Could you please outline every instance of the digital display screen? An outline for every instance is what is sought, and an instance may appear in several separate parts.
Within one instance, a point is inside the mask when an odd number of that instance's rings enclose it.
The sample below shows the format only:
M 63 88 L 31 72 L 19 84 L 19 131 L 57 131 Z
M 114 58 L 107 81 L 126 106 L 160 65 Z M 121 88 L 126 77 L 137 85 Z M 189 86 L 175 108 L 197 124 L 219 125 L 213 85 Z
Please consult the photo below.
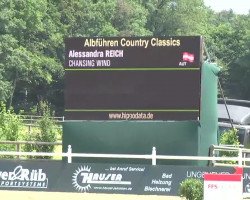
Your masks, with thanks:
M 201 53 L 202 37 L 185 36 L 187 37 L 124 37 L 86 38 L 65 38 L 65 116 L 67 120 L 175 120 L 198 120 L 200 111 L 200 86 L 202 58 Z

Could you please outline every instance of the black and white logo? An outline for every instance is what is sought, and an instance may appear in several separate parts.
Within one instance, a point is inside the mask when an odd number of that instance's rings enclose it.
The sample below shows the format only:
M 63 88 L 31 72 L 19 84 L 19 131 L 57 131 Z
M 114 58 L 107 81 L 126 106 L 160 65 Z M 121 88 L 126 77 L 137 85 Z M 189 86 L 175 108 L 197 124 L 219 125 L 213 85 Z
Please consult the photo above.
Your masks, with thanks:
M 0 187 L 10 188 L 47 188 L 48 186 L 48 179 L 46 173 L 44 173 L 42 169 L 26 169 L 19 165 L 12 171 L 0 171 Z
M 246 193 L 250 193 L 250 183 L 248 183 L 245 187 L 245 191 Z
M 82 192 L 86 192 L 90 190 L 92 185 L 104 186 L 105 185 L 131 185 L 131 181 L 124 181 L 122 180 L 123 178 L 122 174 L 118 173 L 95 173 L 91 172 L 91 167 L 87 166 L 81 166 L 76 170 L 72 177 L 72 182 L 73 186 L 77 191 Z

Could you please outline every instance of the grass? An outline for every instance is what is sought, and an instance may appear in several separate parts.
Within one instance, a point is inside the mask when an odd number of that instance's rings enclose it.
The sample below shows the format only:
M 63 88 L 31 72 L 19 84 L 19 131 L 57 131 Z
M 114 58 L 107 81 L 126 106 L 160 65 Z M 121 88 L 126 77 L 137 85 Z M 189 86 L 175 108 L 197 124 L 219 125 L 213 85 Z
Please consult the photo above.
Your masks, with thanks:
M 60 145 L 56 145 L 55 148 L 54 152 L 57 153 L 61 153 L 62 151 L 62 146 Z M 62 157 L 60 156 L 55 156 L 51 159 L 56 160 L 62 160 Z M 58 140 L 58 142 L 59 142 L 59 141 Z
M 78 193 L 69 193 L 49 192 L 42 192 L 12 191 L 0 191 L 0 193 L 1 199 L 16 200 L 45 200 L 43 199 L 50 200 L 71 200 L 69 199 L 76 200 L 181 200 L 181 198 L 180 197 L 172 196 L 166 196 L 146 195 L 135 195 L 115 194 L 108 194 Z

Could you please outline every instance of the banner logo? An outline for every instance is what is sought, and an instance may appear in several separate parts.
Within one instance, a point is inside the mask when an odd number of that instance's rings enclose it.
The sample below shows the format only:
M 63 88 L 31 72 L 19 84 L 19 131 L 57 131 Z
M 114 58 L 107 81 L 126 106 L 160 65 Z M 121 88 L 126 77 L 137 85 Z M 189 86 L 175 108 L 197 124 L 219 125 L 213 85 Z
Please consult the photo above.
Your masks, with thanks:
M 131 185 L 131 181 L 123 181 L 122 178 L 122 174 L 110 173 L 92 173 L 91 171 L 91 167 L 87 166 L 80 166 L 75 172 L 72 177 L 72 182 L 73 186 L 77 191 L 82 192 L 86 192 L 90 190 L 91 189 L 91 185 L 102 185 L 100 186 L 107 185 Z
M 190 62 L 188 63 L 193 63 L 194 61 L 194 54 L 187 52 L 183 52 L 183 61 Z
M 250 183 L 248 183 L 245 187 L 245 191 L 246 193 L 250 193 Z
M 42 169 L 26 169 L 19 165 L 12 171 L 0 171 L 0 187 L 7 188 L 47 188 L 48 186 L 48 179 L 46 173 L 44 173 Z

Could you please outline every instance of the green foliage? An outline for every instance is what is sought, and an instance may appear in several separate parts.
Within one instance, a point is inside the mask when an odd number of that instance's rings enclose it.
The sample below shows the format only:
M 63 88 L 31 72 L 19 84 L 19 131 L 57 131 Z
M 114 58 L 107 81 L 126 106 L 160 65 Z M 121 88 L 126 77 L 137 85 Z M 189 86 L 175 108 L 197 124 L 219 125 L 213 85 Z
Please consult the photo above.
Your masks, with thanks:
M 22 137 L 21 132 L 21 128 L 22 126 L 20 117 L 17 115 L 11 110 L 6 110 L 6 106 L 4 103 L 0 102 L 0 140 L 3 141 L 16 141 Z M 3 151 L 16 151 L 15 146 L 7 145 L 0 145 L 0 150 Z
M 230 145 L 239 146 L 240 142 L 239 144 L 239 138 L 237 132 L 239 131 L 236 129 L 230 129 L 227 131 L 223 132 L 220 138 L 220 144 L 226 145 Z
M 0 92 L 4 96 L 0 98 L 8 101 L 8 107 L 12 107 L 13 101 L 15 105 L 21 105 L 20 100 L 26 100 L 28 99 L 20 98 L 20 94 L 24 93 L 23 89 L 25 88 L 28 93 L 29 103 L 34 101 L 35 105 L 42 98 L 47 99 L 49 86 L 54 83 L 55 77 L 62 80 L 63 72 L 63 68 L 56 53 L 59 46 L 62 47 L 61 43 L 63 43 L 63 26 L 59 23 L 60 17 L 56 11 L 54 14 L 55 7 L 46 0 L 21 0 L 19 1 L 13 0 L 0 1 L 0 51 L 0 69 L 3 77 L 1 81 L 5 83 L 6 93 Z
M 214 61 L 218 63 L 222 68 L 220 79 L 225 93 L 228 98 L 242 99 L 250 99 L 250 94 L 248 89 L 246 89 L 248 81 L 249 70 L 249 66 L 245 59 L 244 63 L 238 62 L 249 53 L 249 44 L 250 40 L 249 36 L 250 24 L 250 20 L 249 16 L 237 15 L 231 11 L 224 11 L 219 13 L 211 13 L 210 16 L 209 30 L 205 36 L 206 45 Z
M 225 145 L 232 145 L 236 147 L 239 147 L 240 144 L 238 134 L 237 135 L 238 130 L 236 129 L 230 129 L 230 130 L 223 132 L 221 136 L 220 137 L 220 144 Z M 220 152 L 220 156 L 229 157 L 236 157 L 238 156 L 238 152 L 222 151 Z M 227 163 L 232 164 L 236 163 L 236 161 L 223 161 L 223 163 Z
M 152 34 L 157 36 L 188 35 L 198 35 L 202 34 L 207 20 L 206 16 L 206 12 L 203 0 L 195 0 L 191 1 L 187 0 L 174 0 L 176 1 L 169 0 L 163 1 L 147 0 L 142 4 L 149 10 L 149 15 L 147 25 L 148 29 L 154 33 Z
M 17 141 L 21 128 L 21 122 L 20 117 L 15 114 L 12 110 L 6 110 L 6 108 L 5 104 L 1 103 L 0 104 L 0 136 L 1 140 Z
M 11 84 L 3 77 L 3 68 L 2 70 L 0 66 L 0 101 L 4 102 L 8 101 L 7 100 L 10 95 L 11 88 Z
M 41 113 L 42 117 L 37 123 L 39 129 L 37 132 L 27 135 L 26 139 L 27 141 L 46 142 L 56 142 L 57 138 L 57 128 L 58 128 L 54 121 L 50 117 L 53 116 L 53 112 L 52 114 L 51 111 L 50 107 L 47 102 L 40 102 L 39 106 L 38 104 L 40 115 Z M 53 152 L 55 146 L 53 145 L 32 145 L 28 144 L 24 146 L 24 151 L 29 152 Z M 38 157 L 35 158 L 51 158 L 52 157 L 45 156 L 42 156 Z M 28 157 L 30 158 L 34 158 L 35 157 Z
M 135 1 L 131 0 L 126 0 L 128 1 L 122 0 L 117 0 L 114 15 L 112 19 L 112 23 L 115 28 L 115 29 L 119 31 L 118 35 L 121 36 L 147 36 L 152 34 L 151 31 L 147 30 L 145 26 L 147 22 L 148 12 L 148 10 L 143 7 Z
M 214 16 L 215 22 L 211 24 L 211 28 L 209 32 L 209 39 L 207 42 L 211 52 L 212 51 L 223 67 L 227 67 L 231 62 L 237 59 L 246 53 L 247 48 L 246 43 L 246 37 L 247 29 L 245 20 L 238 17 L 233 13 L 229 11 L 226 11 L 221 13 Z
M 249 51 L 247 55 L 241 57 L 235 61 L 232 62 L 228 67 L 228 73 L 226 85 L 227 87 L 227 91 L 231 96 L 232 98 L 241 99 L 246 99 L 250 100 L 250 86 L 249 88 L 250 82 L 250 78 L 249 80 L 250 74 L 250 64 L 249 66 L 250 60 L 250 53 Z
M 180 196 L 186 198 L 186 200 L 202 200 L 203 198 L 203 182 L 199 179 L 191 178 L 187 178 L 189 179 L 185 179 L 180 185 Z

